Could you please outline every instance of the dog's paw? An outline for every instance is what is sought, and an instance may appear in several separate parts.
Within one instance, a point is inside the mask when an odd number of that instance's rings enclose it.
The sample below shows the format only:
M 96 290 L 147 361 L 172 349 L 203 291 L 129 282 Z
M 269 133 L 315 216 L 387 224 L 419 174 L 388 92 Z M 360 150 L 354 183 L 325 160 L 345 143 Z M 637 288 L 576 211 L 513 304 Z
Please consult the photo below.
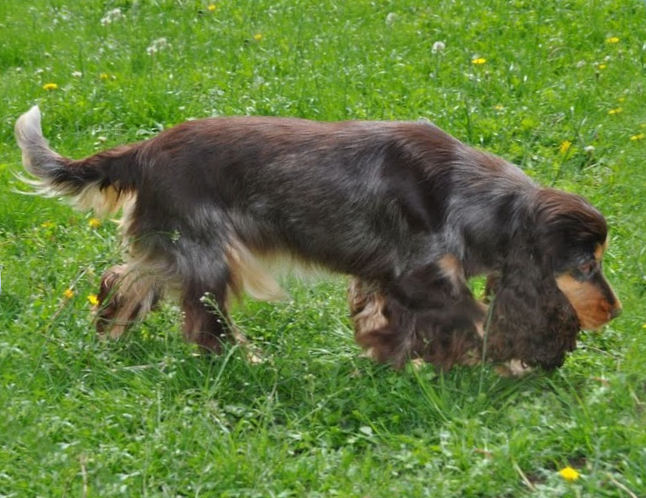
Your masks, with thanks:
M 533 368 L 527 365 L 521 360 L 516 359 L 512 359 L 502 364 L 496 366 L 496 372 L 503 377 L 521 377 L 527 374 L 533 370 Z

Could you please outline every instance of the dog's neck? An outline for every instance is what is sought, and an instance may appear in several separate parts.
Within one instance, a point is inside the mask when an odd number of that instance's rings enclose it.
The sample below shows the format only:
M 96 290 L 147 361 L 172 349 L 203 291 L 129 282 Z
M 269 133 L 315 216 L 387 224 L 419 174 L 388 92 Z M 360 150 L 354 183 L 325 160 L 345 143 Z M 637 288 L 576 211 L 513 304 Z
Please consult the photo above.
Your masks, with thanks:
M 495 208 L 482 211 L 470 206 L 466 208 L 459 225 L 453 225 L 450 229 L 453 233 L 457 232 L 461 234 L 460 244 L 464 251 L 461 259 L 467 277 L 501 271 L 507 257 L 513 246 L 518 240 L 518 233 L 526 237 L 531 237 L 534 227 L 527 197 L 532 194 L 531 189 L 520 189 L 512 193 L 498 197 L 494 197 L 489 201 Z

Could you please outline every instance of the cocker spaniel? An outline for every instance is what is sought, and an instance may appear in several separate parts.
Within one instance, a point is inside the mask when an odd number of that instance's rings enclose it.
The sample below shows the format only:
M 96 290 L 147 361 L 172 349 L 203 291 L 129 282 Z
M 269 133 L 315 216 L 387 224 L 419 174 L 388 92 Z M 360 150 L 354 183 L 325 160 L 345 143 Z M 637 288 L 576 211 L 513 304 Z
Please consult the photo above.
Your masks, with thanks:
M 425 122 L 317 122 L 292 118 L 228 117 L 196 120 L 177 125 L 148 140 L 107 150 L 81 160 L 66 159 L 51 150 L 42 135 L 39 110 L 36 106 L 19 118 L 15 131 L 26 169 L 38 179 L 33 181 L 43 194 L 70 196 L 79 208 L 92 208 L 101 216 L 124 209 L 121 227 L 128 249 L 125 263 L 109 269 L 102 278 L 96 324 L 100 333 L 118 338 L 133 321 L 141 319 L 166 294 L 178 295 L 183 310 L 185 338 L 210 351 L 220 351 L 223 343 L 235 336 L 227 312 L 231 299 L 245 291 L 255 298 L 271 300 L 283 293 L 267 268 L 281 258 L 353 276 L 349 297 L 357 341 L 377 360 L 399 366 L 410 358 L 420 358 L 444 368 L 486 360 L 552 368 L 562 365 L 565 353 L 574 348 L 578 329 L 597 329 L 618 314 L 622 306 L 601 272 L 608 228 L 602 215 L 582 197 L 537 186 L 519 168 L 496 156 L 469 147 L 433 125 Z M 475 299 L 466 283 L 470 276 L 488 274 L 489 308 Z

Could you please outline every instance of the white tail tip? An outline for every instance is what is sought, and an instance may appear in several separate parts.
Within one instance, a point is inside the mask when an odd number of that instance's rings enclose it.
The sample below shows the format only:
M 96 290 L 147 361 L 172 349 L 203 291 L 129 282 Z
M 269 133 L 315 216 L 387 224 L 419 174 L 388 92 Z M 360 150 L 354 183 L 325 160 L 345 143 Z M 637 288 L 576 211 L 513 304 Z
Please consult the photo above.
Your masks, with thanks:
M 32 134 L 42 135 L 41 128 L 41 113 L 39 107 L 35 104 L 31 109 L 20 116 L 16 123 L 15 129 L 17 137 L 20 143 L 21 138 L 27 138 L 34 135 Z

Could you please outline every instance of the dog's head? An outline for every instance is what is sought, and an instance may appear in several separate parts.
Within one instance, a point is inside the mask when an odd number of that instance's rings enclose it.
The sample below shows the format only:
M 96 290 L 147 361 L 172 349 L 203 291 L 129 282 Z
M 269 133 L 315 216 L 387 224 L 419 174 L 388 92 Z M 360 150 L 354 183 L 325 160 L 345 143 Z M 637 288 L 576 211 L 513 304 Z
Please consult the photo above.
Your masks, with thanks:
M 542 249 L 551 264 L 557 287 L 564 294 L 575 311 L 582 329 L 596 330 L 621 313 L 621 304 L 602 272 L 602 260 L 607 247 L 607 225 L 602 215 L 582 197 L 550 189 L 543 189 L 538 195 L 536 216 L 537 232 Z
M 574 349 L 579 329 L 598 329 L 620 313 L 622 306 L 602 272 L 602 260 L 607 244 L 607 226 L 602 214 L 581 197 L 552 189 L 541 189 L 530 204 L 530 212 L 525 225 L 512 236 L 510 249 L 500 277 L 494 285 L 495 300 L 491 324 L 491 352 L 494 359 L 506 360 L 516 358 L 529 365 L 539 365 L 545 368 L 554 368 L 562 365 L 566 351 Z

